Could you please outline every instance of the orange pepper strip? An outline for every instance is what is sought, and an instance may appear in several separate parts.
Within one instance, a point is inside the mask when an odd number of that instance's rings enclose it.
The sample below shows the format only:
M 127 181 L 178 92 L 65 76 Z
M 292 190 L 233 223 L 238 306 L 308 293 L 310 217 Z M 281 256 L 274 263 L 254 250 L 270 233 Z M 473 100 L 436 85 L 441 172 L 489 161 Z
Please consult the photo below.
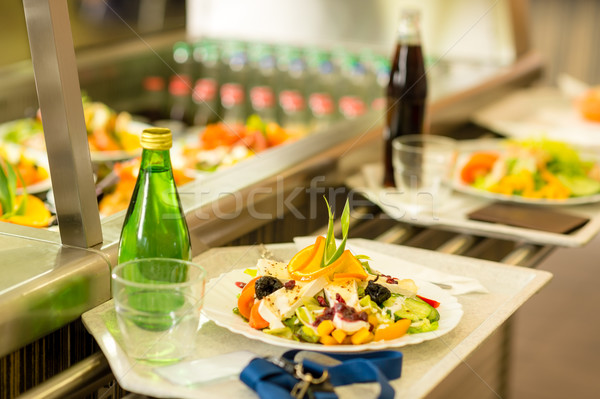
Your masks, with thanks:
M 308 265 L 314 262 L 319 262 L 319 266 L 322 259 L 325 247 L 325 238 L 321 236 L 318 236 L 315 243 L 303 249 L 296 254 L 290 261 L 288 265 L 288 270 L 291 274 L 297 271 L 305 269 Z
M 348 277 L 351 273 L 354 278 L 366 279 L 367 276 L 359 260 L 354 257 L 350 250 L 345 250 L 339 258 L 331 264 L 325 267 L 321 268 L 320 259 L 317 261 L 311 261 L 307 267 L 289 274 L 296 280 L 305 281 L 312 281 L 324 275 L 339 273 L 343 276 L 345 273 Z

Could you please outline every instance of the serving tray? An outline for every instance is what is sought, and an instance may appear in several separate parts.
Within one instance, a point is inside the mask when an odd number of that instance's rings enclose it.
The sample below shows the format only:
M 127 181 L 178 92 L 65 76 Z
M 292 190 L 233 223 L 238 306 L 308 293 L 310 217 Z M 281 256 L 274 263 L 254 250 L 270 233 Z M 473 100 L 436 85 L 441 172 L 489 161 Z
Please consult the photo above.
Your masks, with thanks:
M 373 164 L 364 166 L 362 171 L 346 179 L 345 184 L 356 193 L 360 194 L 376 205 L 391 218 L 408 224 L 420 226 L 435 226 L 451 231 L 472 234 L 501 239 L 525 241 L 533 244 L 550 245 L 564 247 L 581 247 L 588 243 L 600 230 L 600 203 L 565 206 L 543 206 L 562 212 L 590 219 L 587 223 L 573 232 L 565 234 L 547 232 L 533 229 L 480 221 L 469 219 L 467 215 L 474 211 L 496 202 L 494 198 L 473 195 L 453 190 L 450 195 L 439 208 L 427 207 L 418 213 L 410 212 L 410 205 L 400 202 L 401 194 L 396 195 L 388 189 L 384 189 L 374 183 L 379 181 L 378 174 L 381 168 Z
M 441 339 L 432 340 L 422 344 L 399 348 L 404 353 L 403 376 L 391 383 L 399 397 L 416 398 L 424 396 L 438 384 L 525 302 L 551 279 L 551 274 L 546 272 L 401 246 L 385 244 L 360 239 L 348 240 L 353 245 L 409 261 L 444 272 L 476 278 L 488 289 L 490 293 L 461 295 L 457 297 L 465 313 L 458 326 Z M 182 398 L 219 397 L 256 398 L 256 394 L 236 378 L 223 379 L 201 385 L 189 386 L 176 385 L 160 377 L 154 370 L 155 366 L 134 361 L 123 352 L 112 300 L 83 314 L 84 325 L 94 337 L 105 355 L 118 382 L 125 390 L 155 397 L 178 397 Z M 251 351 L 259 356 L 280 355 L 287 349 L 250 339 L 221 327 L 204 318 L 197 338 L 197 349 L 190 359 L 200 359 L 237 351 Z M 193 260 L 206 267 L 208 279 L 214 278 L 226 271 L 254 266 L 261 253 L 258 246 L 244 246 L 212 249 L 198 256 Z M 293 244 L 276 244 L 267 246 L 274 256 L 283 259 L 290 259 L 298 248 Z

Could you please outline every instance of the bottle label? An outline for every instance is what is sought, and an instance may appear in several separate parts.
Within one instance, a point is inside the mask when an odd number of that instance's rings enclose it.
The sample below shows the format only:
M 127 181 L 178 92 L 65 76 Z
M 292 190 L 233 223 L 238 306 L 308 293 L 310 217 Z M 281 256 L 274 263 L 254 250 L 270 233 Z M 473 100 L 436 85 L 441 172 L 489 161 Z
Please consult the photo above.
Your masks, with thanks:
M 339 99 L 339 105 L 340 111 L 344 117 L 351 119 L 362 115 L 366 112 L 366 108 L 365 104 L 363 100 L 355 96 L 345 96 Z
M 274 107 L 274 94 L 272 88 L 265 86 L 258 86 L 251 89 L 250 94 L 251 103 L 253 108 L 257 110 L 262 110 Z
M 375 99 L 374 99 L 371 104 L 371 107 L 372 109 L 380 111 L 380 110 L 384 110 L 386 106 L 386 98 L 384 97 L 380 97 Z
M 234 83 L 227 83 L 223 84 L 220 91 L 221 101 L 224 107 L 229 108 L 236 105 L 242 104 L 244 101 L 244 92 L 243 88 L 240 84 Z
M 294 90 L 285 90 L 280 93 L 279 98 L 280 104 L 282 108 L 285 112 L 295 112 L 302 111 L 305 107 L 305 102 L 303 96 L 298 91 Z
M 215 98 L 217 90 L 217 84 L 216 80 L 208 78 L 203 79 L 199 79 L 196 83 L 192 96 L 194 101 L 197 103 L 212 101 Z
M 156 92 L 164 90 L 165 86 L 165 80 L 160 76 L 147 76 L 143 81 L 143 86 L 146 91 L 149 91 Z
M 334 103 L 332 97 L 327 93 L 312 93 L 309 98 L 309 106 L 313 114 L 319 116 L 332 114 L 334 110 Z
M 174 96 L 186 96 L 190 94 L 191 88 L 191 81 L 188 75 L 175 75 L 171 77 L 169 85 L 169 93 Z

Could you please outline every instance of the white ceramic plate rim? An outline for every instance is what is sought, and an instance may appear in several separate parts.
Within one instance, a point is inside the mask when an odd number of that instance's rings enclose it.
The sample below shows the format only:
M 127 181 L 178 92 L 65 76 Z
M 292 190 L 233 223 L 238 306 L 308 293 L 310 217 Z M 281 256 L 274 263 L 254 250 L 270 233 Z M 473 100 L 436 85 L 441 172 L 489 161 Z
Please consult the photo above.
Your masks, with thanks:
M 435 331 L 424 333 L 407 335 L 394 340 L 372 342 L 360 345 L 327 345 L 299 342 L 267 334 L 252 328 L 231 310 L 237 305 L 237 294 L 242 291 L 236 287 L 235 282 L 241 281 L 246 282 L 253 278 L 241 269 L 237 269 L 223 274 L 209 281 L 203 308 L 203 314 L 218 325 L 225 328 L 234 333 L 240 334 L 248 338 L 261 341 L 272 345 L 298 349 L 332 352 L 355 352 L 400 347 L 419 343 L 437 338 L 451 331 L 457 326 L 463 315 L 462 306 L 455 297 L 439 287 L 424 281 L 414 279 L 419 289 L 419 295 L 434 299 L 441 303 L 438 309 L 440 315 L 439 328 Z M 393 265 L 380 264 L 375 268 L 384 274 L 393 275 Z M 408 276 L 397 276 L 403 278 L 411 278 Z

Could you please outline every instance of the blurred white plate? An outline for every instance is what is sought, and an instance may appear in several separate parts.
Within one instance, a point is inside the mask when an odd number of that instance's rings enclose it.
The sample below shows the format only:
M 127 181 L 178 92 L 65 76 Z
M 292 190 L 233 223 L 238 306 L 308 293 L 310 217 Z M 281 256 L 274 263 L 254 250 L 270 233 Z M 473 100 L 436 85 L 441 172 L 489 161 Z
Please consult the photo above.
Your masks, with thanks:
M 600 124 L 585 120 L 579 113 L 574 105 L 574 100 L 562 94 L 559 89 L 548 87 L 539 87 L 518 91 L 475 113 L 472 119 L 477 124 L 504 136 L 518 139 L 542 136 L 574 144 L 600 146 Z

